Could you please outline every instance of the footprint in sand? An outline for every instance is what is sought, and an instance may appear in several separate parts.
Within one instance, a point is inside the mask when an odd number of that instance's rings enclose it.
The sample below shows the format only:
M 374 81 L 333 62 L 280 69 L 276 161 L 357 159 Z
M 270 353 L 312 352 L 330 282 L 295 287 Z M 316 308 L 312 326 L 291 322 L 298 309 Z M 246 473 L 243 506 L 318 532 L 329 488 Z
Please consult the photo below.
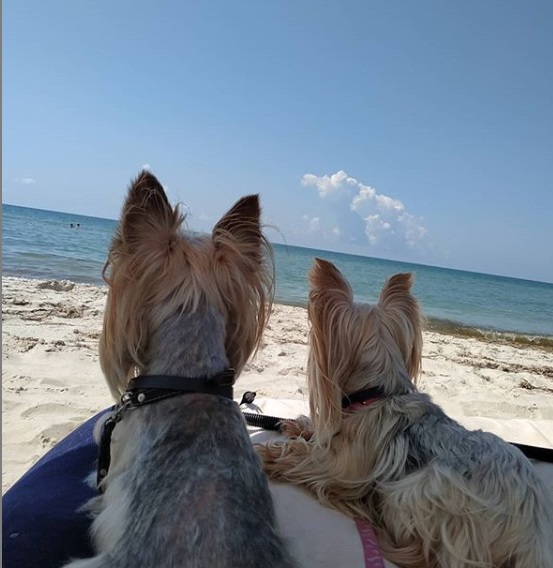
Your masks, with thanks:
M 47 446 L 51 447 L 71 433 L 80 423 L 79 421 L 75 422 L 68 422 L 51 425 L 40 432 L 35 438 L 35 440 L 40 442 L 43 447 Z
M 66 382 L 59 380 L 47 378 L 43 378 L 40 382 L 42 385 L 58 387 L 67 387 Z
M 55 403 L 44 403 L 33 406 L 22 412 L 21 416 L 25 418 L 31 417 L 37 414 L 54 414 L 59 416 L 67 411 L 67 404 Z

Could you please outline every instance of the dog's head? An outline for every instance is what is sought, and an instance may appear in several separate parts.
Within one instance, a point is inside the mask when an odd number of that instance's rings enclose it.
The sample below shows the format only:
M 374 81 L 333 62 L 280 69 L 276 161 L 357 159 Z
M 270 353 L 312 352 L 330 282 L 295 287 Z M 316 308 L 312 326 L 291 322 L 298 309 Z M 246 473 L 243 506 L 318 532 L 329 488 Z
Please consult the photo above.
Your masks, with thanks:
M 422 346 L 422 327 L 423 317 L 417 301 L 411 293 L 413 278 L 411 274 L 395 274 L 385 284 L 376 305 L 354 303 L 350 285 L 337 268 L 328 261 L 316 259 L 309 275 L 310 288 L 308 310 L 311 325 L 308 369 L 311 415 L 317 431 L 332 435 L 339 427 L 342 412 L 341 401 L 343 396 L 360 390 L 378 387 L 390 395 L 410 391 L 420 371 Z
M 194 311 L 207 305 L 215 307 L 223 316 L 226 323 L 225 346 L 229 364 L 239 374 L 248 359 L 259 345 L 268 317 L 272 300 L 274 270 L 270 245 L 261 232 L 259 199 L 257 195 L 244 196 L 217 222 L 211 235 L 193 235 L 180 229 L 185 217 L 178 208 L 170 205 L 162 186 L 151 173 L 143 171 L 131 184 L 104 270 L 104 277 L 109 287 L 103 330 L 100 342 L 100 362 L 113 395 L 118 398 L 136 372 L 140 372 L 146 367 L 145 355 L 152 336 L 168 318 L 179 312 Z

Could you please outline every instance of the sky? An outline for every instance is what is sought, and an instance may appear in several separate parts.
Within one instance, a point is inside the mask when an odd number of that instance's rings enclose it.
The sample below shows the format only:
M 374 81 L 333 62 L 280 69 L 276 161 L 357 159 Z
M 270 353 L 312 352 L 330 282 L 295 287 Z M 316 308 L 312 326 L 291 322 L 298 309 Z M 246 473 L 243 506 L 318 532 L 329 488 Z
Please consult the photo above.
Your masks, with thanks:
M 98 0 L 8 0 L 3 3 L 2 203 L 117 219 L 130 180 L 145 166 L 159 178 L 172 201 L 184 204 L 190 229 L 208 230 L 242 194 L 260 193 L 268 236 L 273 242 L 543 281 L 553 282 L 553 8 L 552 0 L 385 0 L 186 1 Z

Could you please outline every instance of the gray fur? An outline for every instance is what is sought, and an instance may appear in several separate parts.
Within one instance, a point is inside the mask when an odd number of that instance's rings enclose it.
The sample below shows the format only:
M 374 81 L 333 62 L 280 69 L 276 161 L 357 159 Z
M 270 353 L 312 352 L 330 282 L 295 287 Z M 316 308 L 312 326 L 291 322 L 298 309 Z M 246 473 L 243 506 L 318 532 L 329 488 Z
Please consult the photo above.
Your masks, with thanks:
M 243 416 L 237 404 L 229 399 L 203 394 L 189 394 L 127 411 L 112 435 L 112 465 L 106 481 L 106 491 L 89 506 L 98 513 L 92 527 L 98 553 L 94 559 L 72 563 L 70 568 L 128 568 L 140 566 L 144 568 L 292 567 L 290 557 L 275 529 L 275 516 L 267 481 L 249 438 Z M 209 376 L 225 369 L 228 365 L 224 345 L 225 322 L 221 314 L 207 306 L 194 313 L 176 313 L 166 321 L 152 339 L 146 360 L 150 361 L 146 374 L 160 373 L 183 376 Z
M 312 326 L 308 370 L 312 431 L 305 432 L 307 425 L 288 420 L 285 430 L 291 439 L 257 448 L 269 477 L 307 488 L 323 503 L 353 518 L 364 518 L 374 525 L 384 557 L 406 568 L 553 568 L 553 503 L 546 487 L 523 453 L 489 432 L 469 431 L 449 417 L 426 394 L 418 392 L 410 380 L 420 373 L 422 350 L 422 312 L 410 290 L 413 276 L 400 273 L 387 280 L 375 309 L 353 303 L 351 287 L 333 264 L 317 259 L 310 273 L 311 286 L 308 311 Z M 338 402 L 344 394 L 378 386 L 386 395 L 364 406 L 342 409 Z

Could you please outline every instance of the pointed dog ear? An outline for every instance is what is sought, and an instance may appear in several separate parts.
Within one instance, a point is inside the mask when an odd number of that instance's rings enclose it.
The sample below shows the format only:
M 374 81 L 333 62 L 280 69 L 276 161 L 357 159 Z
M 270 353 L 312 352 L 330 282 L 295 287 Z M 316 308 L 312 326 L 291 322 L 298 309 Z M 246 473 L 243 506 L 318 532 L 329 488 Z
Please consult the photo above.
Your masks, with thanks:
M 316 258 L 308 276 L 310 284 L 310 288 L 307 308 L 309 320 L 311 324 L 312 337 L 319 348 L 322 357 L 318 362 L 323 372 L 328 376 L 327 362 L 322 358 L 325 353 L 329 358 L 332 351 L 331 345 L 337 346 L 336 337 L 331 335 L 329 326 L 339 315 L 351 310 L 353 295 L 350 285 L 337 268 L 331 262 Z
M 350 302 L 353 300 L 353 294 L 350 286 L 348 282 L 342 274 L 333 263 L 319 258 L 315 258 L 314 263 L 308 275 L 308 279 L 311 287 L 310 295 L 320 292 L 334 293 L 336 299 L 339 297 Z
M 162 186 L 155 176 L 147 171 L 142 171 L 131 184 L 121 215 L 119 227 L 119 237 L 122 244 L 131 252 L 147 238 L 149 242 L 161 234 L 172 233 L 180 225 L 181 215 L 172 208 Z
M 410 291 L 414 280 L 413 273 L 401 273 L 390 277 L 382 289 L 379 300 L 379 304 L 383 317 L 397 344 L 401 351 L 404 362 L 411 377 L 415 380 L 420 373 L 422 353 L 422 328 L 424 324 L 424 317 L 416 299 Z
M 353 293 L 349 284 L 342 274 L 331 262 L 316 258 L 309 274 L 310 288 L 308 306 L 308 315 L 311 326 L 308 371 L 311 416 L 319 438 L 328 442 L 340 427 L 342 414 L 341 403 L 341 390 L 347 374 L 351 357 L 351 348 L 345 331 L 352 312 Z
M 231 246 L 238 249 L 242 254 L 254 255 L 252 259 L 259 263 L 261 262 L 263 241 L 260 223 L 260 207 L 258 195 L 248 195 L 238 200 L 235 204 L 218 222 L 213 229 L 212 238 L 216 248 Z
M 385 283 L 380 294 L 379 303 L 382 308 L 386 310 L 391 310 L 396 309 L 403 310 L 408 306 L 409 310 L 414 299 L 410 292 L 414 281 L 413 273 L 400 273 L 392 276 Z
M 259 347 L 264 329 L 270 313 L 274 291 L 274 268 L 272 248 L 261 231 L 259 195 L 249 195 L 238 200 L 235 204 L 216 224 L 212 233 L 214 256 L 211 268 L 213 278 L 217 283 L 227 311 L 227 334 L 225 342 L 227 356 L 230 363 L 239 373 L 246 362 L 245 354 L 249 354 Z

